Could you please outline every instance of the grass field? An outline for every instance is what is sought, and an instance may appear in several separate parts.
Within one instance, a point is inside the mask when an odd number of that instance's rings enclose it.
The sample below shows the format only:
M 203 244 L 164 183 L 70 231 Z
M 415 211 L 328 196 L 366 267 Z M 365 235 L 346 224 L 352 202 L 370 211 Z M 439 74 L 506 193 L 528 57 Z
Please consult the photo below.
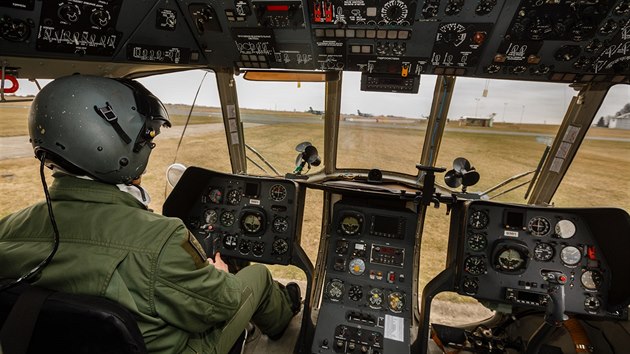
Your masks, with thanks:
M 630 211 L 630 183 L 627 176 L 630 171 L 630 143 L 624 142 L 587 140 L 583 146 L 553 201 L 559 206 L 618 206 Z M 545 146 L 538 141 L 536 136 L 524 136 L 484 134 L 474 131 L 447 131 L 443 139 L 437 166 L 450 167 L 453 158 L 464 156 L 470 159 L 482 176 L 479 184 L 470 189 L 476 191 L 484 190 L 515 174 L 535 168 Z M 414 174 L 424 136 L 424 130 L 397 128 L 379 129 L 354 125 L 341 125 L 338 167 L 380 168 Z M 320 155 L 325 156 L 322 124 L 275 124 L 250 126 L 245 129 L 245 141 L 259 151 L 283 173 L 293 170 L 296 153 L 295 145 L 302 141 L 310 141 L 320 149 Z M 0 217 L 43 198 L 36 159 L 31 158 L 0 160 Z M 200 136 L 196 135 L 186 136 L 176 161 L 189 166 L 194 165 L 225 172 L 230 172 L 225 135 L 222 130 Z M 431 208 L 427 216 L 422 246 L 421 267 L 421 283 L 424 284 L 444 268 L 448 223 L 444 208 L 436 209 Z M 153 209 L 159 212 L 167 194 L 164 172 L 167 166 L 174 162 L 178 138 L 156 138 L 156 147 L 142 183 L 151 191 Z M 321 227 L 322 191 L 308 191 L 302 235 L 302 245 L 311 259 L 315 262 Z M 3 125 L 2 135 L 24 135 L 25 109 L 4 109 L 0 105 L 0 118 L 9 122 Z M 524 131 L 544 135 L 554 135 L 559 127 L 548 125 L 527 125 L 495 124 L 494 131 Z M 592 128 L 588 136 L 630 138 L 630 131 Z M 276 276 L 287 278 L 303 278 L 300 270 L 283 267 L 273 267 Z M 219 122 L 219 112 L 208 109 L 206 117 L 194 116 L 194 123 Z M 501 197 L 502 201 L 523 203 L 525 188 Z M 290 115 L 294 112 L 254 111 L 258 114 Z M 174 114 L 174 124 L 182 124 L 186 115 Z M 250 170 L 258 174 L 258 169 L 252 166 Z M 454 121 L 449 126 L 458 127 Z

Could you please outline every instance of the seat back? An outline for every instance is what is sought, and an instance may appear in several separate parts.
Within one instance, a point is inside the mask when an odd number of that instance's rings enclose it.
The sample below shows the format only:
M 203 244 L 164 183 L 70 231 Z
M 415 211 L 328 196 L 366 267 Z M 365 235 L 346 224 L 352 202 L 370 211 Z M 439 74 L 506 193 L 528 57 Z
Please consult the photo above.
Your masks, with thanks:
M 32 332 L 28 353 L 95 353 L 99 354 L 120 353 L 138 354 L 146 353 L 146 347 L 142 335 L 132 314 L 126 309 L 117 303 L 101 297 L 52 292 L 43 303 Z M 24 284 L 0 293 L 0 326 L 4 326 L 8 316 L 17 300 L 32 285 Z

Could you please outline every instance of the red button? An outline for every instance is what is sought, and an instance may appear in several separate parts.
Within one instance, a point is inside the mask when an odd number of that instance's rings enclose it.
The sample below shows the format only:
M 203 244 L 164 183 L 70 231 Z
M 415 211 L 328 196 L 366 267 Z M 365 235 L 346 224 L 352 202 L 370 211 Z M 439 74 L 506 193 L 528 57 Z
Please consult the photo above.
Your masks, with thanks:
M 588 246 L 587 249 L 587 257 L 591 260 L 596 260 L 596 254 L 595 247 L 593 246 Z
M 561 283 L 565 283 L 567 281 L 567 277 L 564 275 L 560 275 L 559 278 L 559 280 Z

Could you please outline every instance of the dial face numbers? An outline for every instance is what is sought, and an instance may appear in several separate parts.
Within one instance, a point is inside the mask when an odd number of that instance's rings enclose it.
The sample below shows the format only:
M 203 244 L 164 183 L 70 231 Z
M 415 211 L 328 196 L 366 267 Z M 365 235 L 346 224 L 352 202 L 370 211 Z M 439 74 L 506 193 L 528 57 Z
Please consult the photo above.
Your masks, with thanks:
M 248 254 L 251 250 L 251 242 L 248 240 L 241 240 L 238 246 L 238 249 L 241 254 Z
M 550 243 L 541 242 L 536 245 L 533 251 L 533 256 L 535 260 L 545 262 L 550 261 L 553 257 L 555 252 L 553 247 Z
M 238 190 L 233 189 L 228 192 L 227 197 L 226 199 L 228 204 L 232 205 L 236 205 L 240 203 L 242 198 L 242 195 L 240 191 Z
M 582 274 L 581 278 L 581 282 L 584 287 L 589 290 L 598 290 L 603 282 L 603 276 L 599 271 L 595 270 L 588 270 Z
M 212 209 L 209 209 L 204 212 L 204 217 L 205 223 L 209 225 L 213 225 L 217 223 L 218 219 L 218 213 L 216 210 Z
M 511 248 L 506 248 L 497 255 L 496 264 L 499 269 L 500 270 L 508 272 L 515 272 L 524 269 L 526 264 L 525 257 L 519 250 Z
M 560 257 L 564 264 L 570 266 L 574 266 L 580 263 L 582 257 L 582 253 L 581 252 L 577 247 L 573 246 L 567 246 L 562 249 L 560 253 Z
M 286 240 L 281 238 L 277 238 L 272 244 L 272 254 L 280 255 L 285 254 L 288 250 L 289 246 Z
M 570 238 L 574 236 L 576 232 L 576 227 L 574 223 L 572 221 L 568 220 L 561 220 L 556 224 L 555 228 L 555 232 L 557 236 L 561 238 L 566 239 Z
M 211 188 L 208 194 L 208 198 L 212 203 L 219 204 L 222 202 L 223 198 L 223 193 L 221 189 L 217 188 Z
M 381 309 L 384 301 L 384 295 L 382 290 L 378 288 L 374 288 L 369 292 L 368 297 L 368 306 L 373 309 Z
M 277 185 L 274 185 L 270 188 L 269 195 L 271 199 L 278 202 L 283 200 L 287 197 L 287 192 L 286 187 L 280 184 L 275 184 Z
M 528 225 L 528 229 L 531 234 L 535 236 L 543 236 L 548 234 L 551 228 L 550 221 L 543 217 L 534 217 L 529 221 Z
M 467 242 L 470 249 L 470 250 L 478 252 L 478 251 L 482 251 L 486 248 L 487 244 L 487 239 L 484 233 L 471 233 L 468 238 Z
M 283 233 L 287 231 L 289 226 L 288 221 L 285 217 L 275 217 L 272 223 L 272 228 L 274 232 L 279 233 Z
M 354 235 L 358 233 L 361 227 L 361 222 L 358 217 L 357 217 L 353 215 L 347 215 L 342 219 L 340 227 L 342 233 L 350 236 Z
M 254 241 L 252 247 L 252 254 L 255 256 L 259 257 L 263 255 L 264 251 L 264 243 L 260 241 Z
M 465 293 L 469 295 L 473 295 L 477 293 L 478 291 L 479 286 L 477 282 L 471 279 L 466 279 L 462 285 L 462 289 Z
M 241 220 L 241 225 L 242 229 L 245 233 L 252 234 L 258 233 L 262 228 L 263 219 L 261 214 L 257 213 L 246 213 Z
M 356 301 L 360 301 L 363 296 L 363 290 L 361 286 L 357 285 L 352 285 L 349 290 L 348 292 L 348 296 L 351 300 Z
M 601 305 L 601 302 L 597 297 L 593 296 L 587 296 L 584 302 L 584 306 L 587 311 L 594 312 L 598 311 Z
M 326 286 L 326 290 L 325 291 L 328 298 L 329 299 L 333 301 L 340 301 L 344 293 L 344 286 L 342 281 L 335 279 L 329 282 Z
M 408 15 L 408 7 L 403 1 L 399 0 L 391 0 L 384 4 L 381 10 L 381 15 L 382 19 L 391 23 L 399 23 L 406 19 Z
M 470 256 L 465 259 L 464 264 L 464 270 L 470 274 L 478 276 L 486 273 L 486 265 L 484 259 L 480 256 Z
M 362 275 L 365 271 L 365 262 L 360 258 L 355 258 L 350 261 L 349 266 L 349 270 L 351 274 L 356 275 Z
M 395 291 L 397 292 L 393 292 L 388 295 L 388 304 L 390 311 L 391 311 L 395 313 L 400 313 L 403 311 L 405 304 L 405 297 L 403 293 Z
M 233 225 L 235 221 L 235 217 L 232 211 L 225 211 L 221 213 L 220 220 L 221 225 L 225 227 L 229 227 Z
M 470 215 L 469 220 L 469 224 L 472 228 L 477 229 L 482 229 L 486 228 L 489 222 L 489 218 L 486 212 L 480 210 L 476 210 Z

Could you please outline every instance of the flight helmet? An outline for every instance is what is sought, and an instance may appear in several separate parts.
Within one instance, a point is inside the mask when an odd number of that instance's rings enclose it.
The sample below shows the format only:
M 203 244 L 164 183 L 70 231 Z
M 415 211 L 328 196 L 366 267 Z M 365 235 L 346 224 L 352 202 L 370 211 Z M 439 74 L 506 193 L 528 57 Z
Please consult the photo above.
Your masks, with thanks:
M 159 134 L 162 126 L 171 126 L 167 112 L 161 101 L 137 81 L 126 79 L 113 79 L 93 76 L 73 75 L 56 79 L 44 87 L 36 96 L 31 106 L 28 119 L 30 140 L 37 158 L 41 159 L 45 156 L 47 167 L 57 166 L 71 173 L 88 176 L 110 184 L 129 183 L 140 176 L 146 168 L 150 153 L 154 146 L 153 138 Z

